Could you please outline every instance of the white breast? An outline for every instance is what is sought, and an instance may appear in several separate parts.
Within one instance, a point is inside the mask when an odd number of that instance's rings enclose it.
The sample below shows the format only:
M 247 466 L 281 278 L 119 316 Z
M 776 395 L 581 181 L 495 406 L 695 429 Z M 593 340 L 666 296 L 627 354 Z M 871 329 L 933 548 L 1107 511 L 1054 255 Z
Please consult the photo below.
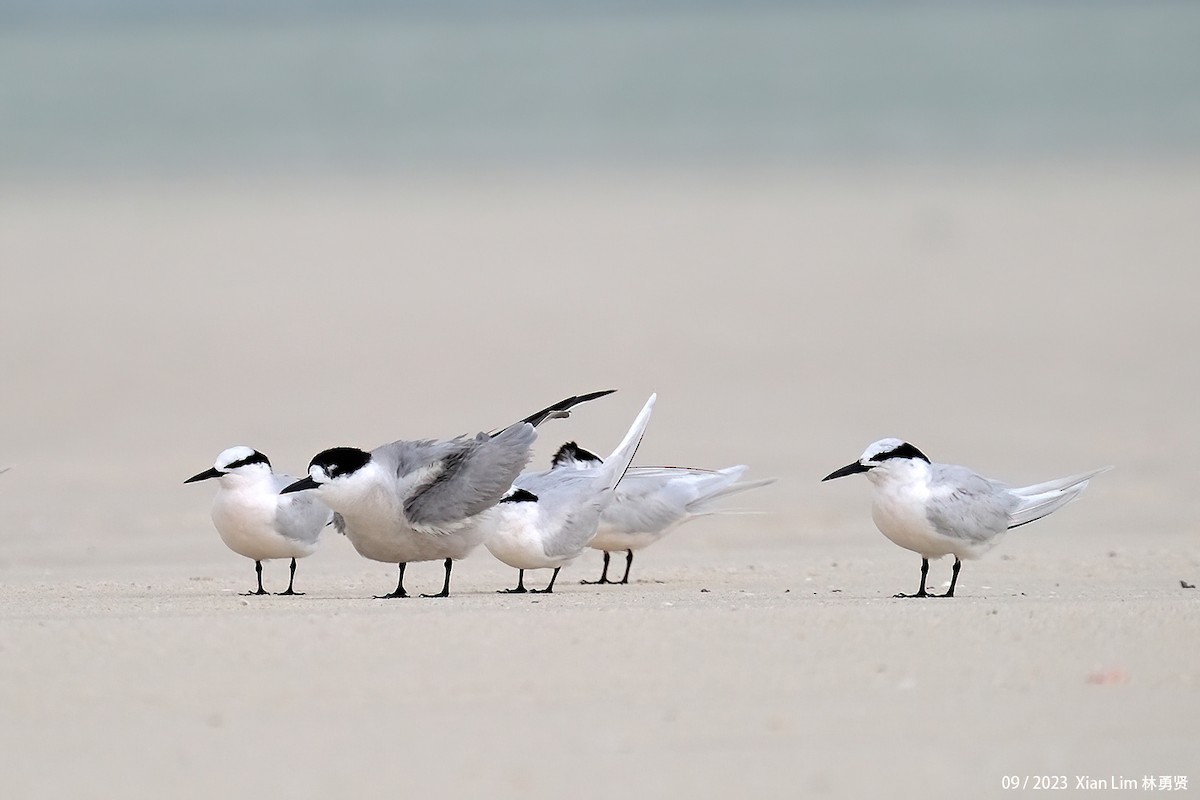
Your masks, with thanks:
M 590 548 L 607 551 L 640 550 L 659 540 L 676 526 L 653 532 L 644 531 L 632 532 L 616 529 L 601 522 L 596 535 L 589 544 Z
M 875 486 L 872 509 L 872 517 L 877 527 L 889 540 L 902 547 L 918 553 L 928 559 L 936 559 L 955 552 L 962 543 L 939 534 L 928 520 L 926 513 L 926 504 L 929 499 L 928 468 L 923 462 L 914 461 L 901 464 L 890 462 L 869 472 L 868 477 Z
M 483 541 L 484 533 L 474 521 L 459 526 L 451 533 L 441 534 L 415 531 L 405 522 L 401 504 L 392 492 L 373 491 L 356 498 L 352 504 L 340 504 L 336 496 L 329 497 L 329 505 L 343 517 L 347 536 L 358 553 L 366 558 L 387 563 L 397 563 L 464 558 Z
M 277 506 L 276 493 L 257 485 L 218 490 L 212 509 L 212 519 L 223 542 L 232 550 L 242 556 L 256 560 L 303 557 L 313 553 L 316 542 L 306 543 L 282 537 L 274 528 L 275 514 Z
M 484 544 L 496 558 L 512 568 L 524 569 L 554 568 L 570 563 L 572 559 L 552 558 L 546 555 L 544 542 L 539 532 L 539 510 L 535 502 L 500 504 L 486 512 L 488 532 Z

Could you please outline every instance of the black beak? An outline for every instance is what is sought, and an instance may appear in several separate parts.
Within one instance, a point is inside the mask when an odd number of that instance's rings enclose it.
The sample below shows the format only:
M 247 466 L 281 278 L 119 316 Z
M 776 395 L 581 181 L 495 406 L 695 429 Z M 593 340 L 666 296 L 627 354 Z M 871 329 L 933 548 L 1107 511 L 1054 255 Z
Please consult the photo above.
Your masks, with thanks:
M 317 488 L 318 484 L 313 480 L 311 476 L 306 477 L 298 480 L 282 489 L 280 494 L 297 492 Z
M 214 467 L 195 475 L 184 481 L 184 483 L 190 483 L 219 477 L 223 474 Z
M 872 467 L 867 467 L 856 461 L 831 473 L 822 479 L 822 482 L 843 477 L 850 475 L 869 471 Z

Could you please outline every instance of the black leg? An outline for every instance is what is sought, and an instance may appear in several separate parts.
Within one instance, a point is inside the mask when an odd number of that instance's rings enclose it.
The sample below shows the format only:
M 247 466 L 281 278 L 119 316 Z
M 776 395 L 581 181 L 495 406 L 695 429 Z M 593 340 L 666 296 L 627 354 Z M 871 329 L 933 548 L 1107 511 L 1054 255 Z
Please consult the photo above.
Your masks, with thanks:
M 580 583 L 586 585 L 592 585 L 607 584 L 611 582 L 607 579 L 607 571 L 609 566 L 610 554 L 608 551 L 603 551 L 603 570 L 600 579 L 595 581 L 582 580 Z
M 269 594 L 263 589 L 262 578 L 262 566 L 261 561 L 255 560 L 256 567 L 257 581 L 258 586 L 257 591 L 254 591 L 243 593 L 243 596 L 262 595 Z
M 519 569 L 519 579 L 517 587 L 512 589 L 498 590 L 498 593 L 526 593 L 527 591 L 523 584 L 523 579 L 524 569 Z
M 292 557 L 290 565 L 290 571 L 289 584 L 287 590 L 277 594 L 282 595 L 302 595 L 305 593 L 295 592 L 293 589 L 294 577 L 296 570 L 296 559 Z
M 633 559 L 633 550 L 629 549 L 627 552 L 625 573 L 620 583 L 623 585 L 628 584 L 630 570 Z
M 895 597 L 902 598 L 930 597 L 926 590 L 926 581 L 929 568 L 929 562 L 927 558 L 922 558 L 921 575 L 921 580 L 920 587 L 917 593 L 913 594 L 896 594 Z
M 529 590 L 533 593 L 552 593 L 554 584 L 561 567 L 554 570 L 551 580 L 546 588 L 542 590 Z
M 960 559 L 956 555 L 952 571 L 952 580 L 948 591 L 944 594 L 935 596 L 951 598 L 954 597 L 954 592 L 961 565 Z
M 397 587 L 394 592 L 380 596 L 374 596 L 375 599 L 405 598 L 409 596 L 403 586 L 406 563 L 399 563 L 399 575 Z
M 448 597 L 449 595 L 450 579 L 453 561 L 449 558 L 446 558 L 444 563 L 445 569 L 445 576 L 443 588 L 438 594 L 422 594 L 421 597 Z

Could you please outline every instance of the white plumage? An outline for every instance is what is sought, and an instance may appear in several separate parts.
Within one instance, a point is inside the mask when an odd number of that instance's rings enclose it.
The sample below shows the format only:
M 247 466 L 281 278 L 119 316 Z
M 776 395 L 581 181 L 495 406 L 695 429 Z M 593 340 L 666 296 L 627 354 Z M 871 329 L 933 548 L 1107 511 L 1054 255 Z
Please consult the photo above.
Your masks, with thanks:
M 600 579 L 583 583 L 607 584 L 617 582 L 607 579 L 611 551 L 627 551 L 625 573 L 619 583 L 627 584 L 634 551 L 650 546 L 684 523 L 697 517 L 718 512 L 717 502 L 729 496 L 774 483 L 774 478 L 745 481 L 740 480 L 748 469 L 744 464 L 715 471 L 682 467 L 631 467 L 617 487 L 614 499 L 603 511 L 597 533 L 588 546 L 604 552 L 604 567 Z M 553 470 L 560 471 L 587 469 L 603 462 L 599 457 L 569 441 L 554 455 Z
M 220 452 L 212 468 L 187 479 L 186 483 L 216 478 L 219 484 L 211 510 L 212 520 L 223 542 L 233 551 L 256 562 L 258 585 L 253 594 L 266 594 L 262 585 L 262 560 L 291 558 L 289 585 L 285 595 L 299 594 L 293 588 L 297 558 L 307 557 L 315 550 L 320 532 L 332 519 L 332 511 L 314 496 L 280 495 L 280 490 L 295 480 L 293 476 L 274 473 L 266 456 L 250 447 L 236 446 Z
M 551 568 L 555 571 L 545 592 L 551 592 L 560 569 L 569 564 L 587 547 L 595 535 L 603 512 L 613 500 L 614 493 L 634 456 L 650 420 L 656 396 L 652 394 L 621 442 L 605 463 L 579 469 L 554 469 L 520 476 L 514 484 L 513 492 L 484 515 L 488 534 L 485 543 L 490 552 L 503 563 L 520 570 L 518 585 L 509 592 L 525 592 L 522 575 L 526 569 Z
M 961 466 L 933 463 L 914 446 L 899 439 L 889 438 L 872 443 L 857 461 L 826 476 L 823 481 L 863 472 L 874 486 L 872 517 L 879 530 L 893 543 L 922 555 L 922 580 L 917 594 L 897 597 L 925 597 L 928 561 L 952 554 L 955 558 L 952 581 L 946 596 L 953 597 L 962 559 L 976 559 L 995 546 L 1007 531 L 1042 518 L 1080 497 L 1092 478 L 1112 468 L 1108 467 L 1024 487 L 1013 488 Z

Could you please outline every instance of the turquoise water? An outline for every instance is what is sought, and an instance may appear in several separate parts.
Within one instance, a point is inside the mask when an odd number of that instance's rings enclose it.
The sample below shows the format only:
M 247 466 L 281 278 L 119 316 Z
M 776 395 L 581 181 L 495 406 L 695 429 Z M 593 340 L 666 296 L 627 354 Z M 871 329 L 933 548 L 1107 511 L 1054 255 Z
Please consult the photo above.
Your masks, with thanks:
M 299 13 L 280 3 L 203 12 L 201 4 L 159 7 L 153 4 L 0 4 L 0 175 L 275 170 L 455 169 L 480 165 L 791 163 L 831 159 L 1174 154 L 1200 150 L 1200 3 L 743 4 L 738 9 L 670 3 L 603 13 L 595 4 L 526 4 L 508 14 L 492 3 L 455 4 L 456 14 L 437 11 L 437 4 L 331 12 L 316 4 Z

